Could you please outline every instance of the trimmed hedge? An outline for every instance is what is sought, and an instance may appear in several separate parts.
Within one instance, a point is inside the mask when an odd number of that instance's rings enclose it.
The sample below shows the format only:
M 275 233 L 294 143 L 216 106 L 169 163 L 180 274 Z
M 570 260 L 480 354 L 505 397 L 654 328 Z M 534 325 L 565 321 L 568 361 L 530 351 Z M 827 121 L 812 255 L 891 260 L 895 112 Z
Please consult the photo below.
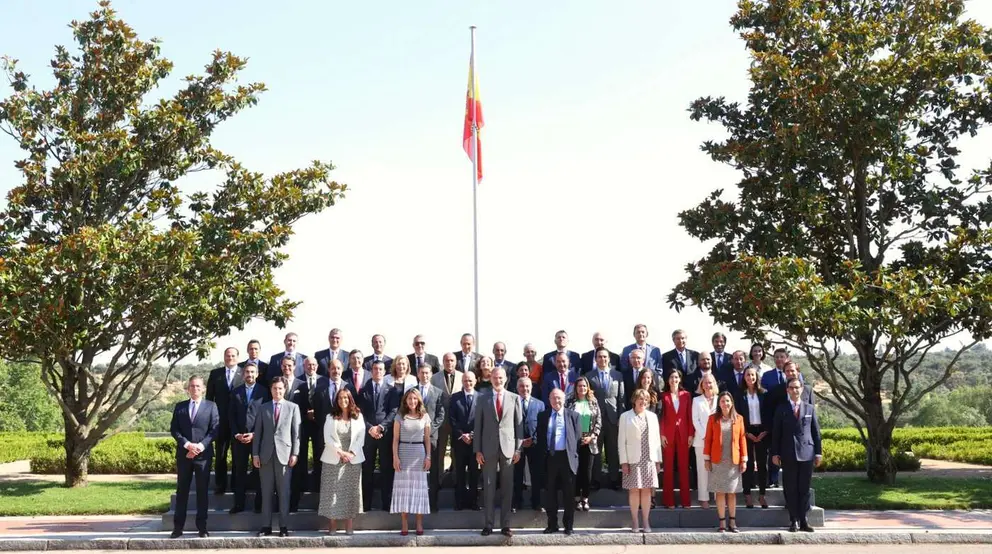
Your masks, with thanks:
M 916 458 L 926 458 L 984 465 L 992 465 L 992 427 L 949 427 L 945 428 L 899 428 L 893 432 L 893 451 L 897 457 L 897 466 L 901 465 L 898 457 L 905 457 L 904 452 L 912 452 Z M 862 460 L 864 455 L 861 439 L 856 429 L 831 429 L 823 431 L 825 458 L 830 455 L 826 442 L 831 440 L 832 448 L 841 448 L 843 443 L 851 444 L 862 450 Z
M 28 459 L 47 449 L 47 443 L 52 440 L 57 440 L 61 449 L 61 435 L 55 434 L 24 432 L 8 432 L 0 434 L 0 463 L 6 463 Z

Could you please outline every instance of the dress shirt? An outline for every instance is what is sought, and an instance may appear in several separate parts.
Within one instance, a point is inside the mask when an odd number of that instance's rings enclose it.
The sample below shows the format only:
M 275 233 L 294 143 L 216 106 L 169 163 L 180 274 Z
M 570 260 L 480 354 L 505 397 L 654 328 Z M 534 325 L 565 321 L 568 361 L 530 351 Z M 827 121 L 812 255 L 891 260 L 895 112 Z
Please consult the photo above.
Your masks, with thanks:
M 716 366 L 717 368 L 721 367 L 723 363 L 723 359 L 726 354 L 725 352 L 714 352 L 714 357 L 716 362 Z
M 749 419 L 750 425 L 761 425 L 760 408 L 760 400 L 757 394 L 746 393 L 746 398 L 749 414 Z

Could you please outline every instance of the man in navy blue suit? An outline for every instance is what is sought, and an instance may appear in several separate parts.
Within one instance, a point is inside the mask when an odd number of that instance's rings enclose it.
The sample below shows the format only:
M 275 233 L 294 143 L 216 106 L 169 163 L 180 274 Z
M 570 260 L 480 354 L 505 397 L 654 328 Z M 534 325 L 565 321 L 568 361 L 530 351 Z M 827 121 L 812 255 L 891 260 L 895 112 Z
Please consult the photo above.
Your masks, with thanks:
M 206 391 L 206 399 L 217 404 L 220 420 L 220 426 L 214 442 L 214 449 L 216 453 L 214 470 L 215 494 L 223 494 L 228 488 L 228 472 L 227 458 L 232 436 L 229 425 L 229 413 L 228 409 L 232 391 L 242 384 L 242 371 L 237 367 L 238 349 L 234 347 L 228 347 L 224 352 L 224 366 L 211 370 L 207 378 Z
M 377 361 L 382 361 L 384 365 L 384 370 L 387 374 L 391 371 L 392 359 L 390 356 L 384 354 L 385 340 L 384 335 L 380 334 L 374 334 L 371 340 L 371 345 L 373 349 L 373 354 L 364 358 L 363 367 L 368 371 L 370 371 L 373 363 Z
M 765 372 L 761 377 L 761 386 L 768 391 L 770 391 L 780 385 L 787 384 L 788 378 L 785 374 L 785 364 L 791 360 L 788 351 L 784 348 L 777 348 L 774 353 L 775 369 Z
M 342 375 L 342 379 L 346 384 L 348 388 L 357 402 L 362 389 L 368 384 L 371 378 L 371 372 L 370 368 L 365 368 L 363 364 L 363 355 L 360 350 L 354 349 L 349 354 L 349 361 L 347 367 Z
M 246 492 L 250 467 L 254 490 L 259 491 L 259 473 L 251 464 L 251 449 L 254 436 L 255 417 L 261 404 L 269 400 L 269 392 L 258 380 L 258 368 L 254 363 L 249 361 L 242 370 L 243 384 L 232 391 L 229 408 L 229 426 L 233 437 L 232 448 L 234 505 L 228 513 L 235 514 L 244 511 Z M 254 512 L 261 513 L 261 494 L 256 494 Z
M 256 339 L 251 339 L 248 343 L 246 348 L 247 354 L 247 359 L 237 365 L 242 371 L 246 365 L 250 363 L 255 365 L 257 372 L 257 381 L 267 389 L 269 384 L 267 380 L 269 372 L 269 367 L 268 363 L 260 359 L 261 351 L 260 342 Z
M 304 491 L 314 492 L 319 490 L 319 477 L 320 457 L 324 448 L 323 421 L 318 419 L 318 406 L 321 402 L 320 390 L 328 388 L 328 378 L 318 374 L 318 361 L 313 357 L 307 356 L 304 360 L 304 374 L 302 378 L 303 384 L 297 403 L 301 412 L 300 450 L 298 463 L 293 467 L 292 479 L 294 495 L 291 499 L 290 508 L 291 512 L 297 511 L 300 497 Z M 308 467 L 310 447 L 313 453 L 314 467 Z
M 717 374 L 725 373 L 732 368 L 732 354 L 725 351 L 727 340 L 726 334 L 720 332 L 715 332 L 711 338 L 711 343 L 714 349 L 709 355 L 711 362 L 712 370 Z
M 328 337 L 329 348 L 317 352 L 313 355 L 318 364 L 317 373 L 322 376 L 328 375 L 330 361 L 336 359 L 340 361 L 343 367 L 348 365 L 349 352 L 341 347 L 342 339 L 342 331 L 336 327 L 330 330 Z
M 553 358 L 553 363 L 545 366 L 543 373 L 542 394 L 542 398 L 547 399 L 550 392 L 556 388 L 568 393 L 578 376 L 578 368 L 570 363 L 571 359 L 567 352 L 560 352 L 557 356 Z
M 400 400 L 397 388 L 385 384 L 385 363 L 380 359 L 371 365 L 371 379 L 360 391 L 357 402 L 365 421 L 367 435 L 363 449 L 365 458 L 362 464 L 362 480 L 363 508 L 366 513 L 371 510 L 373 479 L 377 455 L 380 469 L 379 488 L 383 511 L 390 511 L 393 480 L 393 455 L 392 442 L 393 424 L 399 405 Z
M 543 402 L 532 396 L 533 384 L 529 377 L 522 377 L 516 382 L 517 392 L 520 398 L 523 415 L 523 440 L 521 444 L 521 460 L 515 465 L 514 472 L 513 511 L 522 508 L 525 471 L 529 472 L 530 482 L 530 504 L 532 509 L 541 510 L 541 496 L 543 476 L 542 471 L 544 464 L 544 452 L 537 447 L 537 421 L 539 414 L 546 410 Z
M 283 376 L 281 363 L 284 358 L 288 358 L 294 360 L 294 377 L 298 378 L 302 377 L 304 370 L 304 355 L 297 351 L 297 347 L 298 337 L 296 333 L 290 332 L 285 335 L 284 340 L 285 351 L 274 355 L 270 358 L 269 365 L 269 371 L 266 381 L 270 386 L 273 378 Z
M 662 354 L 660 376 L 658 369 L 655 374 L 660 378 L 659 387 L 662 387 L 667 381 L 670 374 L 675 370 L 681 371 L 683 381 L 690 377 L 696 370 L 698 366 L 699 356 L 698 352 L 686 348 L 687 338 L 687 334 L 684 330 L 678 329 L 672 333 L 673 349 Z
M 176 441 L 177 477 L 176 508 L 174 516 L 174 528 L 171 534 L 172 539 L 182 536 L 185 525 L 190 488 L 195 476 L 196 484 L 196 526 L 200 537 L 207 537 L 208 491 L 210 467 L 213 451 L 213 441 L 219 431 L 219 414 L 216 404 L 203 398 L 205 387 L 203 379 L 197 375 L 189 378 L 187 390 L 191 400 L 179 402 L 175 405 L 169 430 Z
M 601 348 L 606 349 L 609 359 L 609 366 L 619 370 L 620 366 L 620 356 L 605 348 L 607 341 L 602 332 L 595 332 L 592 338 L 593 349 L 587 352 L 583 353 L 580 359 L 579 370 L 582 375 L 592 372 L 597 366 L 597 359 L 596 361 L 597 351 Z
M 538 449 L 545 453 L 546 461 L 544 474 L 546 486 L 545 507 L 547 514 L 547 526 L 543 533 L 550 534 L 558 532 L 558 495 L 560 491 L 564 508 L 563 523 L 565 535 L 573 534 L 575 505 L 574 498 L 575 482 L 578 466 L 578 445 L 581 437 L 578 413 L 564 408 L 565 393 L 560 389 L 555 389 L 548 394 L 550 407 L 538 416 L 536 435 Z
M 480 395 L 475 389 L 477 378 L 474 372 L 469 371 L 462 374 L 462 390 L 453 394 L 450 399 L 449 410 L 452 462 L 456 481 L 455 498 L 455 510 L 479 510 L 478 497 L 478 486 L 479 468 L 473 451 L 476 405 L 480 400 Z
M 646 342 L 649 334 L 646 325 L 642 324 L 638 324 L 634 326 L 633 335 L 636 342 L 627 346 L 621 352 L 619 370 L 626 375 L 631 370 L 630 353 L 635 350 L 640 350 L 644 355 L 644 367 L 652 369 L 657 369 L 661 364 L 661 352 L 659 348 Z M 628 387 L 628 392 L 632 392 L 633 387 Z
M 773 421 L 772 441 L 768 448 L 774 464 L 782 468 L 782 478 L 783 490 L 791 521 L 789 532 L 799 531 L 813 532 L 813 528 L 807 523 L 807 514 L 809 507 L 811 480 L 814 466 L 819 466 L 822 460 L 822 450 L 820 430 L 814 406 L 801 399 L 804 386 L 798 379 L 792 378 L 787 384 L 789 399 L 787 403 L 780 405 Z
M 570 367 L 574 368 L 575 372 L 579 370 L 581 362 L 581 357 L 579 353 L 567 349 L 569 342 L 568 333 L 564 330 L 560 330 L 556 332 L 554 340 L 556 345 L 556 350 L 545 354 L 542 361 L 542 366 L 546 375 L 549 368 L 553 368 L 557 367 L 556 359 L 558 355 L 563 353 L 567 355 Z

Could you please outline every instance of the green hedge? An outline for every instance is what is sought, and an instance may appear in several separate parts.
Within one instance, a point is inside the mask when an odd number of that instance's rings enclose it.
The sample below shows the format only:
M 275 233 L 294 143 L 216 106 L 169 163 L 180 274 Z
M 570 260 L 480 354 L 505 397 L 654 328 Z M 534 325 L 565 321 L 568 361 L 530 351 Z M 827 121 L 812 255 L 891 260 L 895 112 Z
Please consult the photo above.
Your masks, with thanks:
M 904 452 L 912 452 L 915 457 L 953 461 L 985 465 L 992 465 L 992 427 L 949 427 L 945 428 L 899 428 L 893 432 L 893 450 L 899 457 Z M 823 431 L 825 458 L 831 454 L 826 445 L 829 440 L 833 449 L 843 448 L 843 444 L 850 444 L 862 450 L 862 458 L 864 457 L 860 434 L 854 429 L 831 429 Z
M 120 433 L 100 442 L 92 451 L 89 463 L 89 474 L 131 474 L 154 473 L 174 473 L 176 469 L 175 460 L 175 441 L 169 438 L 155 439 L 146 439 L 142 433 Z M 30 460 L 32 473 L 45 474 L 62 474 L 65 470 L 65 454 L 61 440 L 48 440 L 46 448 L 33 455 Z
M 52 440 L 61 440 L 61 435 L 55 434 L 24 432 L 9 432 L 0 434 L 0 464 L 29 459 L 33 456 L 47 449 L 47 443 Z

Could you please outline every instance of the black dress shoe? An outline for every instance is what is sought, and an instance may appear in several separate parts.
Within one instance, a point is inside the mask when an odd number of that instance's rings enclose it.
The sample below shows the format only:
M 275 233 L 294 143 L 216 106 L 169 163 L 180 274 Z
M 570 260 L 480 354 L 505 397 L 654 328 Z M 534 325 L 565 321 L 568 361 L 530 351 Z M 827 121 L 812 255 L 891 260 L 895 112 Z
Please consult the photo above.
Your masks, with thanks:
M 569 528 L 567 528 L 564 530 L 564 534 L 567 535 L 572 535 L 573 533 L 573 529 Z
M 244 511 L 243 507 L 234 506 L 229 510 L 229 514 L 233 515 Z
M 272 535 L 272 531 L 271 527 L 263 527 L 257 534 L 257 536 L 261 537 L 262 536 L 270 536 Z
M 225 488 L 218 488 L 214 489 L 214 495 L 224 495 L 226 492 Z
M 546 527 L 543 532 L 545 534 L 553 534 L 558 532 L 558 529 L 554 527 Z
M 800 525 L 799 529 L 804 532 L 811 533 L 815 532 L 814 531 L 814 530 L 808 523 L 804 522 Z
M 501 529 L 501 534 L 507 537 L 512 537 L 513 533 L 512 531 L 509 527 L 505 527 Z
M 257 507 L 253 509 L 253 513 L 257 514 L 261 514 L 262 513 L 262 509 L 259 507 Z
M 206 531 L 199 531 L 198 534 L 199 538 L 205 538 L 209 537 L 209 533 Z
M 181 537 L 183 535 L 183 531 L 181 530 L 173 530 L 171 534 L 170 533 L 170 538 L 174 538 L 173 539 Z
M 790 526 L 788 530 L 790 533 L 794 533 L 798 531 L 798 526 L 796 522 L 791 522 Z
M 299 506 L 291 506 L 289 509 L 289 513 L 297 513 L 299 508 L 297 507 Z
M 492 528 L 488 527 L 485 527 L 481 532 L 481 536 L 488 536 L 492 534 Z
M 280 527 L 279 534 L 280 537 L 285 537 L 289 536 L 289 533 L 288 528 L 284 527 Z

